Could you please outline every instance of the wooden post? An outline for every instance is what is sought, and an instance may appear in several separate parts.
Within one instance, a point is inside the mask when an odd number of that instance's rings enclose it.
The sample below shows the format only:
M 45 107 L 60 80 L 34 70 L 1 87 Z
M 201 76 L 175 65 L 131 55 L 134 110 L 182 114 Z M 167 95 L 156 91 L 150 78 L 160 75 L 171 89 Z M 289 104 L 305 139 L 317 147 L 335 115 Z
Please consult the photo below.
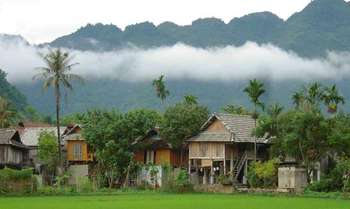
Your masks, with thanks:
M 210 184 L 214 184 L 214 175 L 213 164 L 213 160 L 211 160 L 210 175 Z
M 232 149 L 231 148 L 230 159 L 231 157 L 230 162 L 230 171 L 232 174 L 234 167 L 233 169 L 234 165 L 233 159 L 234 161 L 233 157 L 233 153 L 234 154 Z
M 226 145 L 224 145 L 224 162 L 223 167 L 224 165 L 224 170 L 223 174 L 226 175 Z

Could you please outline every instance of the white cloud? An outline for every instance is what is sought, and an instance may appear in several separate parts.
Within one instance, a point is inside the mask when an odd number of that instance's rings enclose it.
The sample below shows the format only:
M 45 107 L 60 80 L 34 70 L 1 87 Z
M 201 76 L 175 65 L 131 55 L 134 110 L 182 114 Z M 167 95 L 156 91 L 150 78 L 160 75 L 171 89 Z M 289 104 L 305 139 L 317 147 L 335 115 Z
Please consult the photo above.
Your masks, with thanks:
M 161 74 L 165 74 L 168 79 L 220 80 L 223 81 L 230 81 L 257 78 L 269 78 L 275 80 L 280 80 L 295 79 L 308 80 L 315 79 L 319 80 L 343 78 L 350 76 L 350 54 L 330 52 L 326 58 L 322 59 L 310 59 L 302 58 L 293 53 L 285 51 L 272 45 L 264 45 L 260 46 L 254 43 L 248 43 L 240 47 L 229 46 L 222 48 L 200 49 L 181 44 L 170 47 L 164 47 L 146 50 L 134 48 L 110 52 L 86 52 L 73 50 L 69 52 L 75 55 L 75 61 L 81 63 L 74 70 L 74 72 L 88 78 L 101 78 L 118 79 L 130 81 L 151 80 L 157 77 Z M 15 83 L 22 82 L 29 82 L 35 73 L 34 68 L 43 65 L 42 61 L 38 55 L 38 49 L 20 42 L 5 42 L 0 39 L 0 67 L 8 73 L 8 77 L 10 81 Z

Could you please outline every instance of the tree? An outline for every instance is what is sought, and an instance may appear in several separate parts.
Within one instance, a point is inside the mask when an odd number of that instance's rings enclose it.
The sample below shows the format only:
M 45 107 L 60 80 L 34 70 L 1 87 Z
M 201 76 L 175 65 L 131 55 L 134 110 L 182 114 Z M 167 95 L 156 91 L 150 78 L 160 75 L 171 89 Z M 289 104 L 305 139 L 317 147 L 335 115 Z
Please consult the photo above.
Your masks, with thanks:
M 245 115 L 251 115 L 251 113 L 242 106 L 230 105 L 225 106 L 227 107 L 222 108 L 223 111 L 230 114 Z
M 283 114 L 278 117 L 278 134 L 273 145 L 275 150 L 279 150 L 284 157 L 287 156 L 294 157 L 298 162 L 306 167 L 310 173 L 314 167 L 315 163 L 319 161 L 329 150 L 329 144 L 328 140 L 330 129 L 327 119 L 318 111 L 308 111 L 292 110 L 294 111 L 289 111 Z
M 344 104 L 345 104 L 345 100 L 343 96 L 340 95 L 336 86 L 337 85 L 333 85 L 329 87 L 327 87 L 325 88 L 322 97 L 323 100 L 328 109 L 328 112 L 332 114 L 337 112 L 339 103 Z
M 201 127 L 208 118 L 209 112 L 207 107 L 201 105 L 196 102 L 192 102 L 190 103 L 185 100 L 174 105 L 167 108 L 164 114 L 162 122 L 160 128 L 160 133 L 161 137 L 165 139 L 175 148 L 179 148 L 182 146 L 186 139 L 199 133 Z
M 322 101 L 323 95 L 323 89 L 321 84 L 317 82 L 313 82 L 315 83 L 311 83 L 306 90 L 307 95 L 306 96 L 306 100 L 312 105 L 316 107 L 318 107 L 321 101 Z
M 60 113 L 61 95 L 63 89 L 67 94 L 66 90 L 73 90 L 72 81 L 76 80 L 83 81 L 81 77 L 75 74 L 71 73 L 72 67 L 79 63 L 72 63 L 74 57 L 67 52 L 62 51 L 59 49 L 54 50 L 50 50 L 47 54 L 41 56 L 46 66 L 38 68 L 41 72 L 33 77 L 33 79 L 43 79 L 44 81 L 43 87 L 46 91 L 50 87 L 54 89 L 54 93 L 56 102 L 56 118 L 58 149 L 59 157 L 61 160 L 61 151 L 60 118 Z
M 256 128 L 257 117 L 258 119 L 257 107 L 262 107 L 260 108 L 264 109 L 264 104 L 260 101 L 260 97 L 265 93 L 264 84 L 261 82 L 255 79 L 254 80 L 250 80 L 249 84 L 244 90 L 244 91 L 249 97 L 251 101 L 254 105 L 254 112 L 253 117 L 255 121 L 255 126 Z M 255 136 L 254 149 L 255 160 L 256 162 L 257 152 L 257 147 L 256 138 Z
M 196 96 L 190 95 L 185 95 L 184 98 L 184 102 L 188 104 L 198 104 L 198 98 Z
M 50 174 L 54 174 L 55 173 L 55 169 L 57 166 L 59 162 L 59 154 L 57 148 L 57 142 L 55 134 L 52 132 L 43 131 L 40 134 L 38 142 L 38 155 L 39 159 L 43 162 L 47 169 L 47 170 Z
M 134 144 L 138 138 L 145 136 L 148 131 L 153 128 L 159 123 L 160 117 L 157 112 L 149 110 L 142 109 L 140 110 L 136 110 L 123 114 L 116 111 L 110 111 L 92 110 L 85 113 L 82 120 L 83 126 L 83 134 L 87 142 L 95 151 L 98 162 L 98 170 L 101 175 L 105 175 L 107 177 L 110 188 L 116 180 L 120 182 L 124 181 L 124 185 L 127 182 L 129 173 L 133 164 L 133 150 Z
M 6 128 L 10 126 L 13 122 L 15 118 L 16 112 L 11 109 L 11 105 L 10 104 L 5 98 L 1 97 L 0 98 L 0 128 Z
M 163 103 L 166 98 L 166 97 L 170 95 L 170 93 L 166 88 L 164 80 L 164 75 L 162 75 L 157 79 L 153 80 L 152 84 L 156 91 L 156 94 L 159 99 L 160 97 L 161 103 Z
M 296 91 L 292 96 L 293 104 L 295 105 L 296 109 L 300 108 L 303 104 L 305 100 L 305 98 L 304 91 L 300 90 L 302 91 Z

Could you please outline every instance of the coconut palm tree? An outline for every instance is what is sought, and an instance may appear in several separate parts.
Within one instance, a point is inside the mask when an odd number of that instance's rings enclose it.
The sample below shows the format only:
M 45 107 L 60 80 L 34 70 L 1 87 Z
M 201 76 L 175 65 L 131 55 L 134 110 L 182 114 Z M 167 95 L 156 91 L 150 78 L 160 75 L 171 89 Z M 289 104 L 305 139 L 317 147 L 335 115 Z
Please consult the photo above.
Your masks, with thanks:
M 264 109 L 264 104 L 260 101 L 260 97 L 265 93 L 264 84 L 256 79 L 249 81 L 249 85 L 244 89 L 244 91 L 249 97 L 251 101 L 254 105 L 254 111 L 253 116 L 255 123 L 255 129 L 258 116 L 257 109 L 258 107 L 262 107 L 260 108 Z M 256 160 L 257 155 L 256 136 L 255 138 L 254 146 L 255 162 Z
M 164 75 L 162 75 L 157 79 L 153 80 L 152 84 L 156 91 L 157 97 L 160 98 L 162 105 L 167 96 L 169 96 L 170 92 L 167 90 L 165 85 L 164 78 L 165 78 Z
M 305 98 L 304 91 L 302 90 L 300 91 L 295 92 L 292 96 L 293 103 L 297 109 L 301 107 L 305 100 Z
M 315 82 L 311 84 L 310 84 L 306 91 L 307 94 L 306 99 L 308 102 L 310 104 L 314 106 L 318 106 L 321 101 L 322 101 L 323 93 L 322 85 L 320 83 L 316 82 Z
M 328 109 L 328 112 L 332 114 L 336 113 L 337 112 L 339 103 L 344 104 L 345 104 L 345 100 L 344 97 L 340 95 L 336 86 L 337 85 L 333 85 L 329 87 L 326 87 L 324 90 L 323 96 L 322 98 L 324 102 Z
M 61 148 L 60 122 L 60 109 L 62 92 L 63 90 L 66 94 L 68 90 L 73 90 L 72 81 L 76 80 L 82 82 L 84 80 L 78 75 L 71 73 L 72 67 L 79 63 L 72 63 L 74 57 L 67 52 L 65 52 L 59 49 L 51 50 L 46 54 L 40 54 L 46 66 L 36 68 L 41 72 L 33 77 L 33 79 L 41 79 L 44 81 L 43 85 L 43 89 L 46 90 L 53 87 L 55 97 L 56 109 L 56 120 L 57 132 L 58 148 L 60 162 L 62 157 Z
M 0 128 L 5 128 L 9 127 L 11 123 L 15 116 L 15 112 L 11 110 L 11 107 L 9 101 L 2 97 L 0 97 Z
M 267 113 L 270 117 L 275 118 L 276 118 L 281 114 L 284 109 L 284 107 L 277 103 L 270 105 L 267 109 Z

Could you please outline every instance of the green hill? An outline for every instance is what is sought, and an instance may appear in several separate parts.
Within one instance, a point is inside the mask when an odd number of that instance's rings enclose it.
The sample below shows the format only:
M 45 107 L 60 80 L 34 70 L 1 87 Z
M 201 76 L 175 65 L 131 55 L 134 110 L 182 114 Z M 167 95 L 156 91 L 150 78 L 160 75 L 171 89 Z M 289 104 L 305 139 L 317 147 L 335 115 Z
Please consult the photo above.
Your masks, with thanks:
M 55 47 L 64 47 L 83 50 L 107 51 L 131 46 L 135 46 L 143 48 L 149 48 L 163 46 L 170 46 L 180 42 L 196 47 L 207 47 L 233 45 L 239 46 L 248 41 L 256 42 L 260 44 L 265 43 L 272 43 L 286 50 L 292 50 L 303 56 L 313 57 L 324 56 L 328 50 L 345 51 L 350 51 L 350 4 L 342 0 L 314 0 L 306 7 L 301 11 L 296 13 L 285 21 L 270 12 L 262 12 L 250 14 L 239 18 L 234 18 L 227 24 L 221 20 L 216 18 L 204 18 L 193 21 L 191 25 L 180 26 L 170 22 L 165 22 L 157 26 L 149 22 L 145 22 L 127 26 L 123 32 L 118 26 L 98 24 L 94 25 L 89 24 L 73 33 L 59 38 L 48 44 Z
M 6 78 L 6 73 L 0 69 L 0 96 L 5 98 L 9 100 L 13 106 L 14 105 L 18 110 L 24 110 L 24 109 L 27 105 L 27 101 L 25 96 L 14 86 L 9 83 Z

